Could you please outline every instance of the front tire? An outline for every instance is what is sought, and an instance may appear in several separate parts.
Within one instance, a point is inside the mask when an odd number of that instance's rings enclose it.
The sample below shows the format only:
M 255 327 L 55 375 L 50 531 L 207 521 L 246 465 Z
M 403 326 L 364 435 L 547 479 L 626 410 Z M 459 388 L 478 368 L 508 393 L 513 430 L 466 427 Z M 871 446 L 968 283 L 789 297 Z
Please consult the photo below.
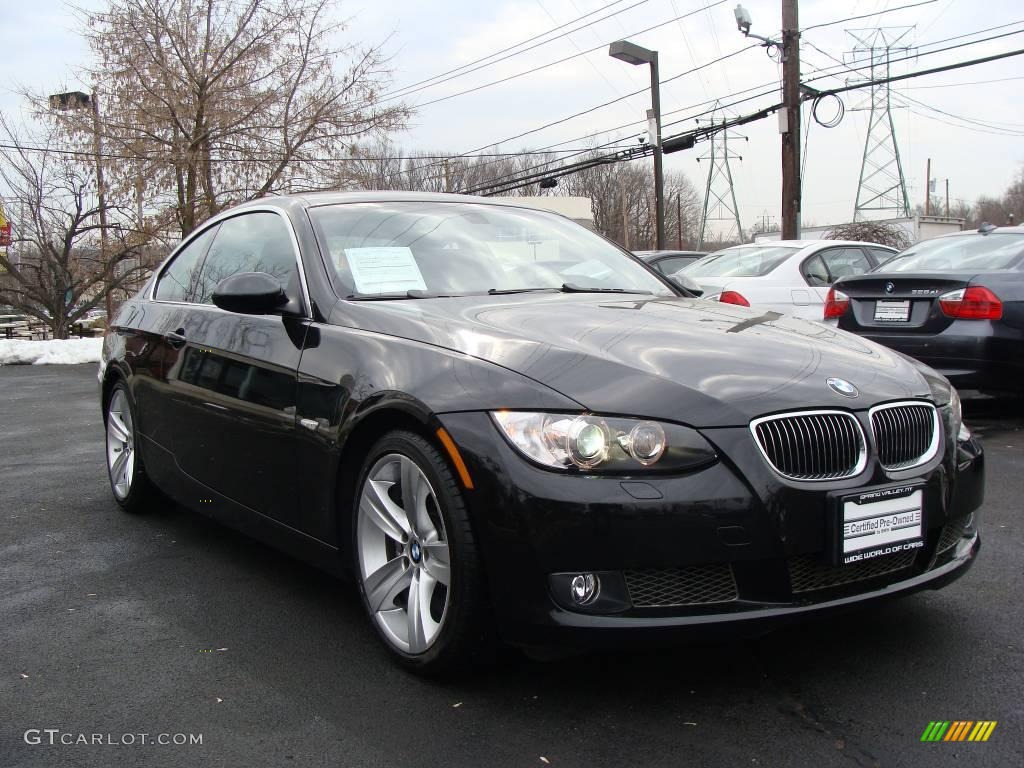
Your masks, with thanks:
M 441 674 L 478 660 L 483 652 L 490 649 L 488 617 L 484 602 L 483 577 L 464 499 L 454 474 L 436 448 L 421 436 L 407 431 L 392 431 L 380 439 L 369 452 L 359 477 L 353 512 L 353 548 L 355 568 L 363 603 L 382 641 L 402 664 L 424 674 Z
M 106 453 L 108 476 L 115 500 L 126 512 L 137 513 L 144 511 L 154 499 L 157 492 L 146 474 L 141 457 L 137 451 L 137 435 L 134 409 L 126 384 L 120 381 L 112 390 L 105 414 L 106 440 Z

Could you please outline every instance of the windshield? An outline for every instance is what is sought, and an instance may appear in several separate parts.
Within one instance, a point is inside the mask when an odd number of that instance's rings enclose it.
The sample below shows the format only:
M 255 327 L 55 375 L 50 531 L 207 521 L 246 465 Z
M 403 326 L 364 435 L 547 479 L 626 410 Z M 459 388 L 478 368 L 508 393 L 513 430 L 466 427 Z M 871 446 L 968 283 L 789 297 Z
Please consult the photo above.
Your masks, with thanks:
M 767 274 L 800 249 L 794 247 L 778 246 L 748 247 L 734 247 L 713 253 L 685 267 L 683 273 L 692 277 L 755 277 Z
M 876 272 L 939 271 L 961 271 L 1009 269 L 1019 265 L 1024 249 L 1024 235 L 1011 233 L 993 233 L 986 235 L 978 234 L 944 237 L 918 243 L 877 268 Z
M 589 289 L 630 291 L 668 297 L 676 295 L 667 286 L 622 251 L 581 225 L 547 212 L 496 205 L 453 202 L 396 201 L 340 204 L 311 208 L 310 215 L 322 249 L 333 271 L 335 284 L 340 296 L 355 297 L 381 295 L 399 296 L 447 295 L 535 290 Z

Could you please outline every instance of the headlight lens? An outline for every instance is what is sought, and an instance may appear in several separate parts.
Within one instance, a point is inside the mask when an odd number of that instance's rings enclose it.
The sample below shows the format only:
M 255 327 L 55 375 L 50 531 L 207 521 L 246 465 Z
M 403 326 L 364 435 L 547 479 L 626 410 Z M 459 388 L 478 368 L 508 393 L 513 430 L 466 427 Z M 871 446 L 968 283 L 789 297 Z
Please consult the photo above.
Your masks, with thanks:
M 494 422 L 512 445 L 527 458 L 544 466 L 560 469 L 574 468 L 604 472 L 633 472 L 648 469 L 661 471 L 688 470 L 716 460 L 714 448 L 695 430 L 678 425 L 643 420 L 606 417 L 590 414 L 544 413 L 511 411 L 491 412 Z

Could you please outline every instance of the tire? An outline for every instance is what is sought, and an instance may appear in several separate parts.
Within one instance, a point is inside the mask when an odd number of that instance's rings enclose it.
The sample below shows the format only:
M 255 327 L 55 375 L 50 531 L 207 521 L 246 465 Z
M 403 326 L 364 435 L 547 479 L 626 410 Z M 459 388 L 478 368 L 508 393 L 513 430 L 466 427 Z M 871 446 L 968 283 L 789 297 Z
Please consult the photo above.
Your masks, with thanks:
M 483 574 L 462 491 L 452 471 L 439 451 L 420 435 L 407 431 L 393 431 L 384 435 L 369 451 L 354 492 L 352 522 L 354 571 L 365 610 L 385 646 L 402 665 L 424 675 L 443 675 L 470 668 L 489 657 L 493 647 L 490 616 L 485 603 Z
M 136 449 L 137 439 L 135 410 L 126 383 L 120 382 L 114 386 L 107 404 L 104 419 L 106 434 L 106 464 L 112 492 L 116 501 L 123 510 L 130 513 L 140 513 L 146 511 L 159 496 L 146 473 L 142 458 Z

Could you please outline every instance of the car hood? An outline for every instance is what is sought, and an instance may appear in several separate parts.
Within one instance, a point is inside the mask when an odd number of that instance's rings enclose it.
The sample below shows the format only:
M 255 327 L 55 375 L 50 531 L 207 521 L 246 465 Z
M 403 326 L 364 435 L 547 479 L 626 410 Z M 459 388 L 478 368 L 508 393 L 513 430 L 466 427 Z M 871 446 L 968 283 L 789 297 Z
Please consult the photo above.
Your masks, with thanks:
M 881 401 L 930 395 L 929 384 L 917 366 L 899 354 L 844 331 L 770 312 L 697 299 L 539 293 L 488 297 L 467 297 L 388 301 L 340 302 L 332 314 L 333 323 L 431 344 L 491 362 L 524 375 L 551 388 L 595 412 L 641 416 L 701 426 L 740 426 L 760 415 L 790 409 L 821 407 L 867 408 Z M 825 382 L 830 377 L 845 379 L 857 387 L 860 395 L 854 399 L 834 393 Z

